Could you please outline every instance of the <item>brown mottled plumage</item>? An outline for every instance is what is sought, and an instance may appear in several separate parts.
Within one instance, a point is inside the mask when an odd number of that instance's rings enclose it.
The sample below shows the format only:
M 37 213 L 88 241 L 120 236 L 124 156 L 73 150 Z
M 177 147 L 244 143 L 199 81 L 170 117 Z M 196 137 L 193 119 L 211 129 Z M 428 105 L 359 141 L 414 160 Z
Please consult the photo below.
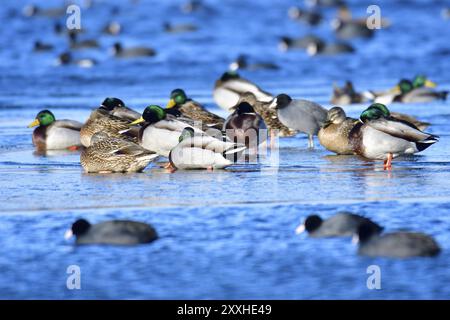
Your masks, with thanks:
M 339 107 L 332 107 L 328 112 L 327 117 L 327 121 L 323 127 L 319 130 L 318 137 L 321 145 L 327 149 L 338 154 L 354 154 L 352 147 L 349 142 L 349 134 L 355 125 L 357 121 L 356 119 L 346 117 L 345 111 Z
M 114 138 L 103 132 L 98 132 L 92 137 L 90 146 L 83 150 L 80 157 L 80 161 L 83 167 L 86 172 L 137 172 L 141 171 L 153 160 L 159 156 L 151 151 L 147 150 L 140 146 L 132 142 L 122 139 Z
M 284 125 L 280 122 L 277 115 L 277 110 L 269 108 L 270 103 L 263 102 L 257 100 L 255 95 L 251 92 L 247 92 L 242 94 L 239 100 L 239 103 L 243 102 L 247 102 L 254 108 L 255 112 L 259 114 L 263 119 L 265 123 L 269 130 L 274 131 L 278 130 L 279 136 L 283 137 L 292 136 L 298 133 L 294 130 L 290 129 Z
M 82 144 L 86 147 L 90 146 L 92 136 L 98 132 L 105 132 L 108 136 L 117 138 L 128 139 L 133 142 L 137 142 L 138 128 L 130 128 L 131 121 L 119 118 L 108 113 L 108 111 L 102 108 L 98 108 L 93 111 L 88 119 L 81 129 L 80 134 Z M 124 134 L 119 133 L 125 130 L 129 130 Z

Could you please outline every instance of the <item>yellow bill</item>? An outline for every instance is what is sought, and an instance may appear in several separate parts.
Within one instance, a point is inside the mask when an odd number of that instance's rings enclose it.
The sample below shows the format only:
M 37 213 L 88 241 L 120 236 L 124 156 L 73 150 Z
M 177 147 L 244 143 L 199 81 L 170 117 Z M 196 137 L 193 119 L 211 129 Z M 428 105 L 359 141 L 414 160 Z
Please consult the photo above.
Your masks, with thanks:
M 389 90 L 390 95 L 391 94 L 395 94 L 396 95 L 401 94 L 401 90 L 399 85 L 396 85 L 396 86 Z
M 166 106 L 167 109 L 174 108 L 172 107 L 176 106 L 176 101 L 175 103 L 174 99 L 170 99 L 167 105 Z
M 144 117 L 140 117 L 140 118 L 136 120 L 131 123 L 130 122 L 130 126 L 139 124 L 140 123 L 145 122 L 146 121 L 142 118 Z
M 30 128 L 40 125 L 40 123 L 38 119 L 36 119 L 28 125 L 28 128 Z
M 436 83 L 432 81 L 427 79 L 425 82 L 424 86 L 426 87 L 433 88 L 437 86 L 437 84 Z

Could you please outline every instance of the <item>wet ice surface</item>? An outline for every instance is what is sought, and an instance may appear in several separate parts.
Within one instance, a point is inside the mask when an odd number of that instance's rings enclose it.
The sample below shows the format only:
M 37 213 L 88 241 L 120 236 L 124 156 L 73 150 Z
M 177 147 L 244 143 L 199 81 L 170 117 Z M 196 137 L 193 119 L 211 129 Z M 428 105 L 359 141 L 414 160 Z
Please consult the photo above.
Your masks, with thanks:
M 40 156 L 33 153 L 30 129 L 25 128 L 41 108 L 52 109 L 57 118 L 86 119 L 91 109 L 107 95 L 117 95 L 138 110 L 150 103 L 166 103 L 169 90 L 181 86 L 193 97 L 220 114 L 211 97 L 212 84 L 232 58 L 244 51 L 262 60 L 273 60 L 282 67 L 279 71 L 241 72 L 271 92 L 285 92 L 327 105 L 332 82 L 351 78 L 360 89 L 389 87 L 400 77 L 411 77 L 417 73 L 426 73 L 444 89 L 450 89 L 450 77 L 444 66 L 448 64 L 448 23 L 438 18 L 440 7 L 429 7 L 421 2 L 401 6 L 382 1 L 382 12 L 393 21 L 393 26 L 370 41 L 354 41 L 358 55 L 310 59 L 301 52 L 279 53 L 276 48 L 277 37 L 284 34 L 299 35 L 308 32 L 284 17 L 292 1 L 269 2 L 251 1 L 242 8 L 237 0 L 221 6 L 211 0 L 216 13 L 187 16 L 178 13 L 177 3 L 151 5 L 155 12 L 170 13 L 174 21 L 190 21 L 201 27 L 198 33 L 179 35 L 162 34 L 159 19 L 141 19 L 144 11 L 127 4 L 119 6 L 128 13 L 114 17 L 128 27 L 120 39 L 128 45 L 141 44 L 156 46 L 159 56 L 148 60 L 116 61 L 104 53 L 115 38 L 101 36 L 102 48 L 76 55 L 96 57 L 101 63 L 93 69 L 59 68 L 52 66 L 55 53 L 32 54 L 30 45 L 43 34 L 50 34 L 51 27 L 45 17 L 29 20 L 18 17 L 0 32 L 0 188 L 0 298 L 11 298 L 307 298 L 420 299 L 449 297 L 450 179 L 449 102 L 391 106 L 392 110 L 409 113 L 433 124 L 428 131 L 441 136 L 441 141 L 417 156 L 395 159 L 392 172 L 383 171 L 381 162 L 369 162 L 353 156 L 334 156 L 319 146 L 313 151 L 306 149 L 307 141 L 303 135 L 280 140 L 279 165 L 269 156 L 257 163 L 241 164 L 223 171 L 207 172 L 201 171 L 168 173 L 154 165 L 141 174 L 87 175 L 83 173 L 77 152 Z M 432 259 L 389 260 L 359 257 L 349 239 L 311 239 L 293 234 L 295 227 L 307 214 L 316 213 L 328 217 L 341 209 L 367 215 L 390 231 L 401 229 L 419 230 L 434 236 L 444 250 L 439 257 Z M 130 219 L 152 223 L 161 238 L 152 244 L 126 248 L 105 246 L 76 247 L 63 239 L 64 232 L 79 216 L 95 222 L 111 219 Z M 103 9 L 100 4 L 85 12 L 87 37 L 96 37 L 105 20 L 98 18 Z M 66 289 L 66 267 L 79 264 L 82 273 L 81 290 Z M 373 264 L 380 265 L 382 274 L 382 290 L 368 290 L 366 268 Z M 365 106 L 345 107 L 349 114 L 356 117 Z M 44 38 L 63 48 L 66 42 L 53 35 Z M 355 15 L 363 15 L 367 6 L 355 1 Z M 328 24 L 318 28 L 318 33 L 329 38 Z M 422 27 L 403 18 L 414 13 Z M 234 20 L 245 32 L 230 32 Z M 0 8 L 0 16 L 4 17 L 13 4 Z M 267 32 L 261 35 L 260 26 L 267 26 Z M 25 4 L 18 1 L 15 9 Z

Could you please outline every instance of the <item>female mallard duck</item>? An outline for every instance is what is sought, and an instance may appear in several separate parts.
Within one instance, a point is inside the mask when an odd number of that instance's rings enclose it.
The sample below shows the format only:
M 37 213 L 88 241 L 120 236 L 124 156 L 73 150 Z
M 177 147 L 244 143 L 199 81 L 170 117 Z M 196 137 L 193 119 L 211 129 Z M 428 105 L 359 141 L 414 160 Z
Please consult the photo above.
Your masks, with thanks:
M 273 99 L 272 95 L 264 91 L 253 83 L 245 79 L 240 77 L 239 74 L 233 71 L 229 71 L 224 73 L 220 79 L 216 81 L 213 93 L 213 97 L 215 101 L 219 106 L 227 111 L 238 103 L 241 95 L 246 92 L 251 92 L 255 95 L 257 99 L 261 101 L 268 102 Z
M 204 132 L 199 129 L 195 128 L 189 123 L 182 118 L 177 118 L 171 114 L 167 114 L 164 109 L 156 105 L 151 105 L 146 107 L 141 118 L 140 118 L 129 125 L 134 125 L 145 122 L 139 131 L 138 138 L 139 144 L 143 147 L 157 153 L 162 156 L 168 157 L 170 152 L 179 142 L 179 138 L 182 131 L 187 127 L 193 128 L 195 132 Z
M 375 159 L 385 160 L 384 165 L 385 170 L 392 168 L 392 159 L 403 154 L 412 154 L 424 150 L 438 141 L 438 137 L 434 135 L 420 131 L 413 125 L 407 122 L 397 120 L 392 117 L 386 117 L 379 107 L 371 106 L 362 113 L 360 117 L 360 123 L 357 123 L 349 135 L 349 140 L 354 152 L 359 155 L 369 159 Z
M 166 112 L 175 115 L 181 115 L 189 118 L 195 121 L 199 121 L 207 127 L 214 128 L 221 130 L 223 126 L 224 120 L 223 118 L 213 113 L 208 111 L 200 104 L 192 99 L 188 98 L 184 90 L 180 89 L 174 89 L 171 93 L 169 102 L 166 107 Z
M 120 118 L 109 113 L 109 112 L 106 108 L 102 106 L 92 111 L 89 118 L 86 122 L 82 127 L 80 133 L 81 138 L 81 142 L 85 147 L 89 147 L 91 143 L 91 139 L 94 134 L 98 132 L 104 132 L 111 137 L 126 139 L 133 141 L 137 141 L 138 128 L 130 128 L 131 121 L 124 119 Z
M 202 134 L 196 134 L 192 127 L 186 127 L 179 137 L 179 143 L 169 152 L 169 159 L 171 166 L 177 169 L 210 169 L 221 169 L 231 165 L 239 158 L 246 148 L 243 144 L 239 144 L 220 140 L 210 136 Z
M 285 94 L 280 94 L 273 100 L 269 107 L 277 110 L 278 117 L 284 125 L 292 129 L 308 134 L 308 144 L 309 148 L 314 148 L 313 135 L 317 135 L 321 127 L 327 118 L 327 110 L 318 104 L 307 100 L 300 99 L 294 100 L 289 96 Z
M 257 149 L 258 145 L 266 141 L 267 137 L 267 128 L 262 117 L 256 113 L 252 106 L 246 102 L 242 102 L 230 109 L 234 111 L 226 120 L 223 126 L 223 130 L 231 141 L 245 143 L 246 147 L 250 149 Z
M 331 103 L 337 105 L 347 105 L 355 103 L 361 103 L 367 100 L 364 96 L 356 91 L 351 81 L 346 81 L 344 86 L 341 88 L 334 84 L 333 85 L 333 92 L 331 100 Z
M 281 123 L 278 118 L 277 111 L 273 109 L 269 108 L 270 103 L 259 101 L 257 100 L 255 95 L 251 92 L 247 92 L 242 94 L 240 99 L 238 103 L 246 102 L 250 104 L 253 108 L 263 119 L 270 132 L 271 138 L 272 139 L 276 136 L 284 137 L 293 136 L 297 133 L 295 130 L 290 129 Z
M 345 155 L 349 155 L 354 154 L 353 150 L 349 142 L 349 134 L 358 121 L 352 118 L 346 117 L 346 113 L 342 108 L 338 107 L 334 107 L 329 110 L 327 114 L 327 118 L 325 123 L 318 133 L 318 137 L 321 145 L 325 147 L 328 150 L 338 154 Z
M 394 98 L 394 102 L 410 103 L 423 102 L 428 102 L 441 99 L 441 100 L 445 100 L 449 91 L 435 91 L 426 87 L 414 87 L 414 85 L 411 81 L 406 79 L 402 79 L 396 87 L 398 94 Z
M 134 121 L 140 118 L 141 114 L 138 112 L 133 110 L 125 105 L 125 103 L 120 99 L 113 97 L 107 97 L 102 103 L 100 107 L 104 108 L 105 109 L 112 115 L 125 120 Z
M 80 139 L 80 131 L 83 124 L 77 121 L 69 120 L 55 120 L 53 113 L 48 110 L 42 110 L 37 115 L 34 121 L 28 125 L 29 128 L 38 126 L 34 131 L 32 137 L 33 143 L 38 151 L 65 149 L 76 149 L 82 145 Z
M 370 106 L 373 108 L 377 108 L 382 112 L 385 117 L 392 117 L 398 120 L 410 123 L 414 125 L 418 129 L 422 131 L 426 129 L 426 128 L 431 124 L 427 122 L 423 122 L 417 119 L 412 116 L 406 114 L 394 112 L 390 112 L 386 106 L 382 104 L 378 103 L 375 103 Z
M 110 137 L 109 135 L 103 132 L 98 132 L 91 137 L 91 145 L 81 152 L 80 161 L 86 173 L 101 173 L 124 172 L 140 172 L 153 160 L 159 156 L 155 153 L 150 151 L 130 141 L 122 139 Z

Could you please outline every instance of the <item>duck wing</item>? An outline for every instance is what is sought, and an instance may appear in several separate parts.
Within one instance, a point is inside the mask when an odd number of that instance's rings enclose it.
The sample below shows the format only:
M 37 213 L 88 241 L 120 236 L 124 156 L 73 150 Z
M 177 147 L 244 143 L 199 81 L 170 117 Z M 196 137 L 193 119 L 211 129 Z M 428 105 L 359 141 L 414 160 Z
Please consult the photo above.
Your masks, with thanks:
M 388 118 L 373 120 L 367 122 L 368 126 L 392 136 L 412 142 L 434 143 L 434 142 L 438 141 L 438 136 L 423 132 L 419 130 L 412 124 L 408 122 L 404 121 L 397 120 L 392 117 Z

